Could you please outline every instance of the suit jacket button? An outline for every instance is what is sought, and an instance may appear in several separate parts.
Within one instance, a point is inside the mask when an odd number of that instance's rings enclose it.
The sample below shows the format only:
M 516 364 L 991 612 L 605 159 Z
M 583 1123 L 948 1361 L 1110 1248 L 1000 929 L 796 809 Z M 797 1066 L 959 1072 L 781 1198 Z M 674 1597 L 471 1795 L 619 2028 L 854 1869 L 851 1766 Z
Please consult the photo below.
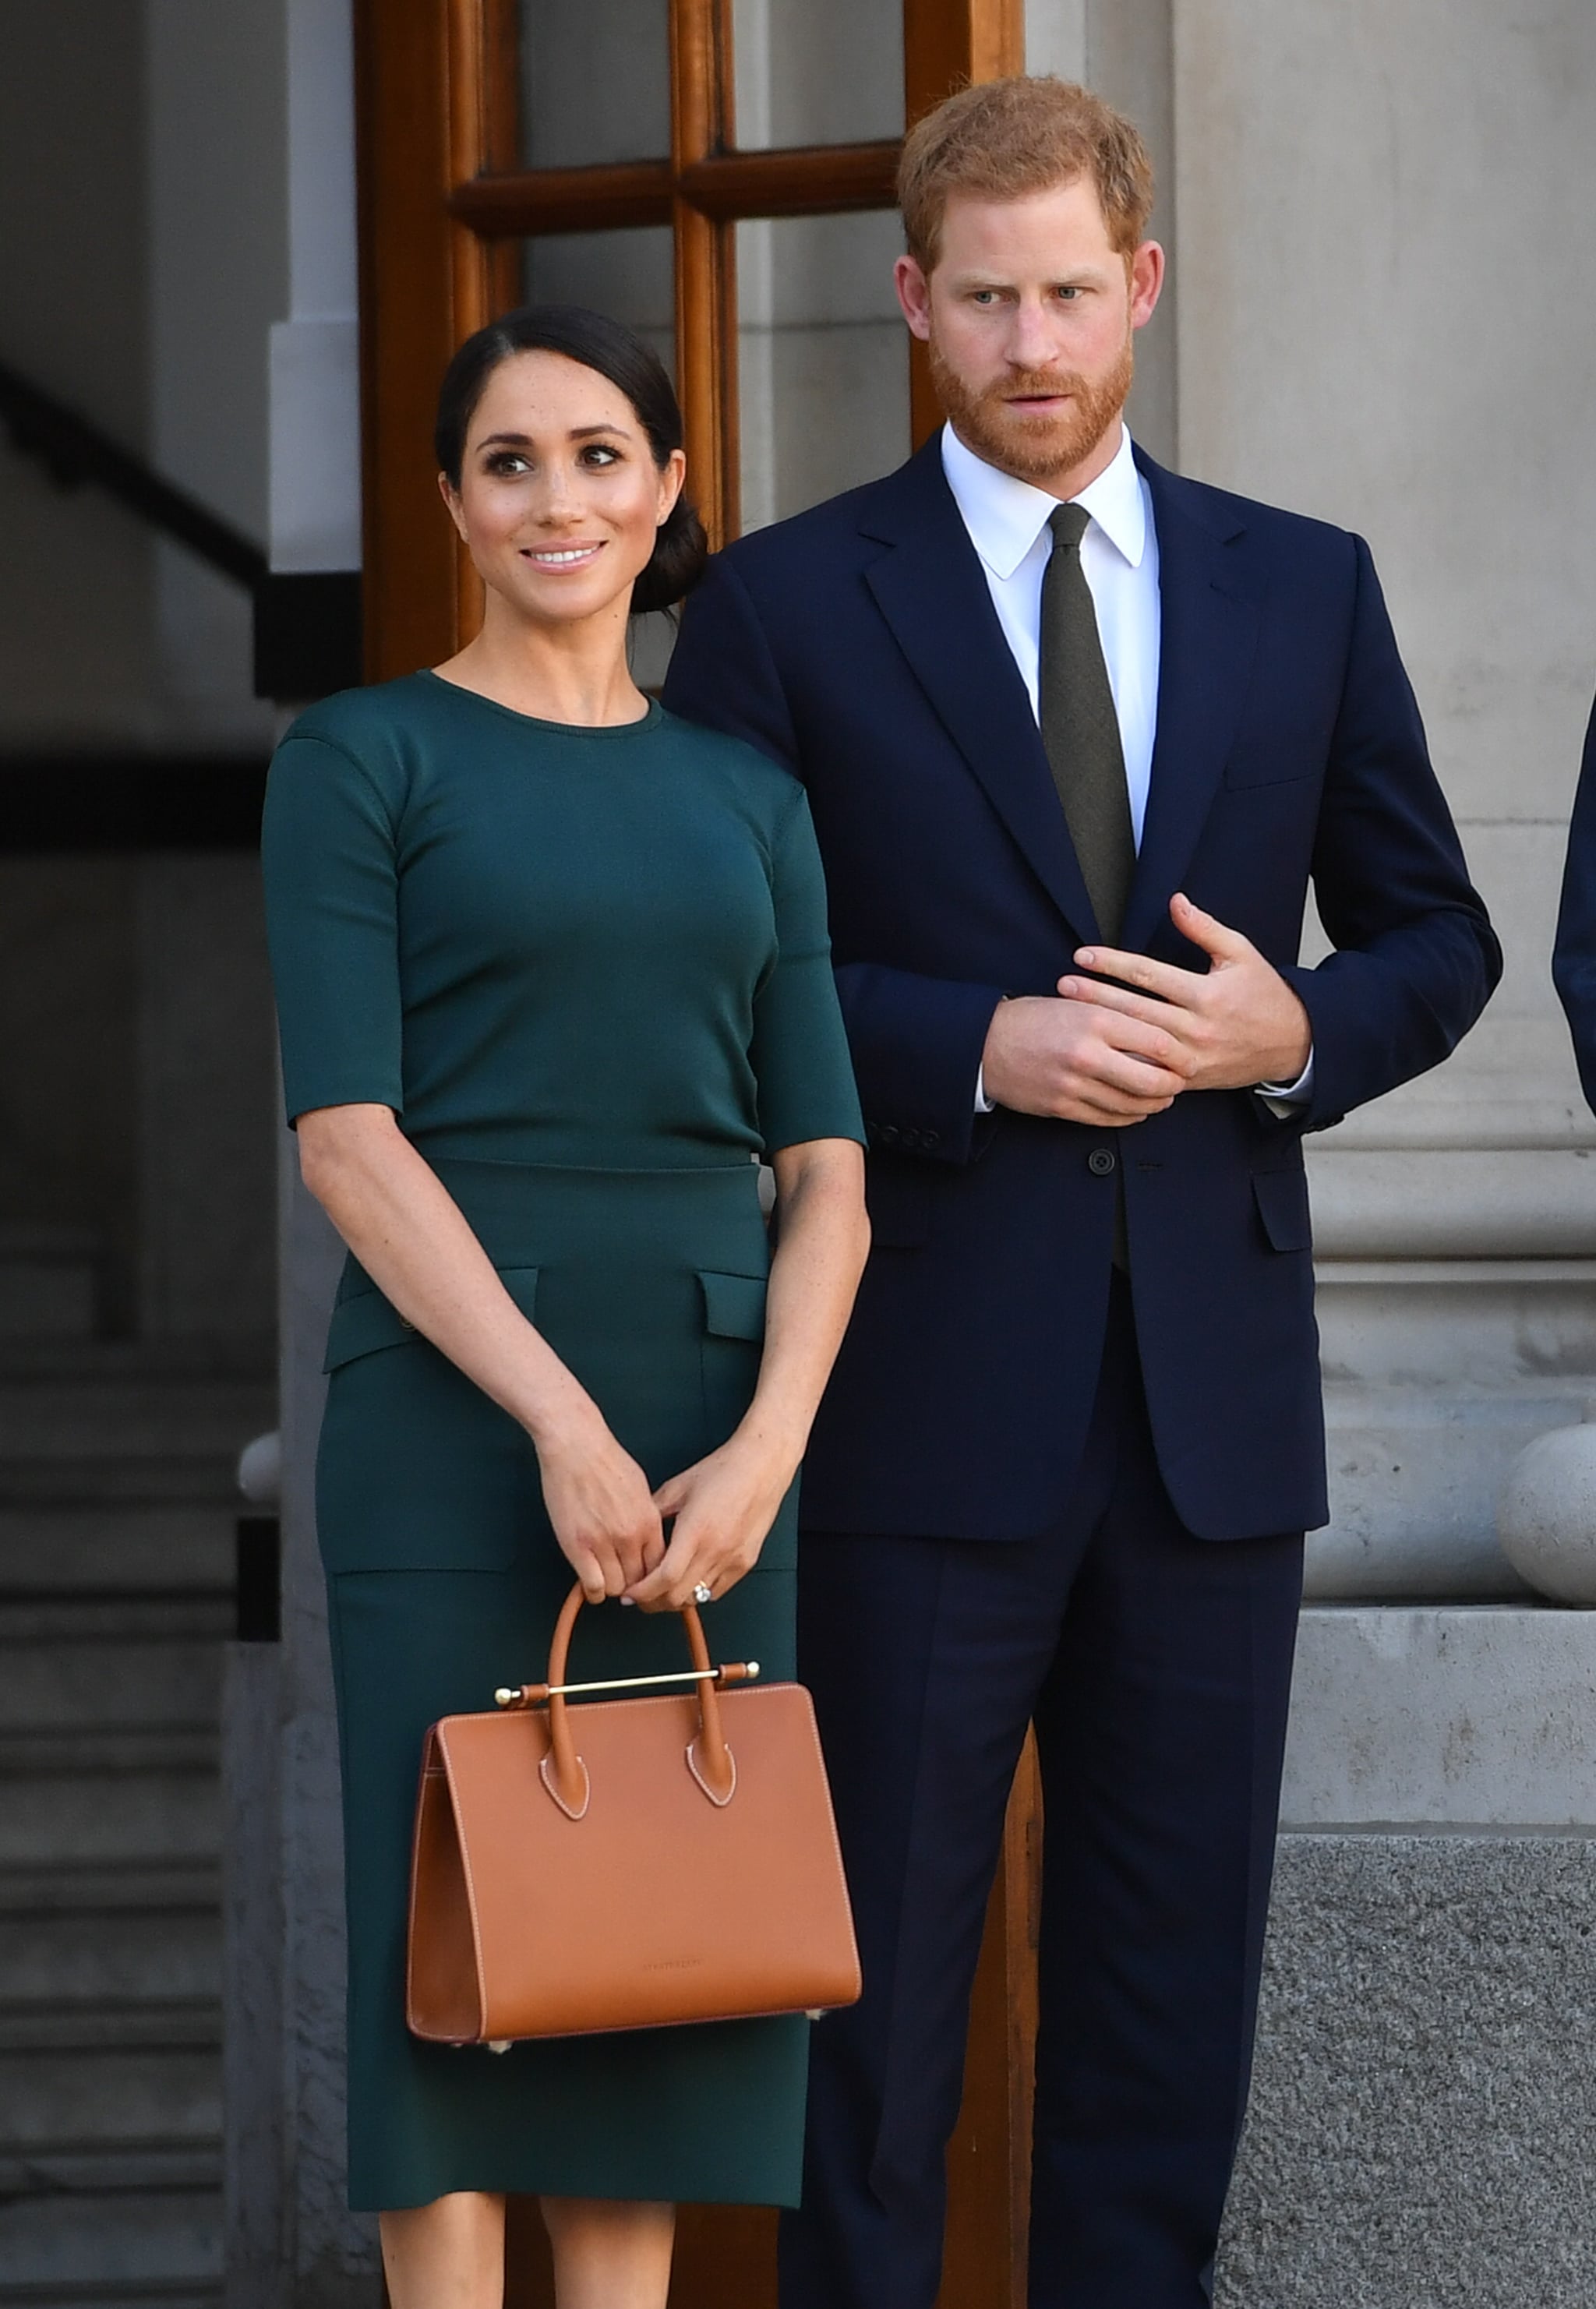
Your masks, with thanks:
M 1118 1155 L 1111 1149 L 1105 1146 L 1092 1149 L 1088 1157 L 1088 1168 L 1093 1176 L 1105 1177 L 1111 1175 L 1117 1168 Z
M 890 1145 L 895 1145 L 900 1142 L 901 1133 L 897 1126 L 887 1124 L 880 1127 L 878 1136 L 882 1142 Z
M 921 1145 L 927 1148 L 932 1148 L 940 1143 L 940 1133 L 934 1129 L 927 1129 L 921 1133 Z

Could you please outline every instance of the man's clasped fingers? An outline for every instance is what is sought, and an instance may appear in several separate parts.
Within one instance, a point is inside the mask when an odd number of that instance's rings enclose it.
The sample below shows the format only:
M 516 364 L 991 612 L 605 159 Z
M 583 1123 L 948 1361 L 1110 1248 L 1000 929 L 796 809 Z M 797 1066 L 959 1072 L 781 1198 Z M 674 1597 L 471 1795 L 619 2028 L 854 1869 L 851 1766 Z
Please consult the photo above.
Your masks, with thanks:
M 1057 992 L 1064 999 L 1090 1005 L 1144 1027 L 1159 1038 L 1157 1048 L 1149 1047 L 1143 1054 L 1175 1071 L 1186 1063 L 1186 1054 L 1179 1038 L 1180 1028 L 1189 1016 L 1190 1006 L 1185 999 L 1194 983 L 1198 986 L 1206 982 L 1176 970 L 1170 976 L 1187 980 L 1187 986 L 1162 995 L 1131 990 L 1128 987 L 1096 978 L 1067 976 L 1057 981 Z M 1116 956 L 1105 956 L 1104 967 L 1131 958 Z M 1158 970 L 1166 966 L 1154 964 L 1148 966 Z

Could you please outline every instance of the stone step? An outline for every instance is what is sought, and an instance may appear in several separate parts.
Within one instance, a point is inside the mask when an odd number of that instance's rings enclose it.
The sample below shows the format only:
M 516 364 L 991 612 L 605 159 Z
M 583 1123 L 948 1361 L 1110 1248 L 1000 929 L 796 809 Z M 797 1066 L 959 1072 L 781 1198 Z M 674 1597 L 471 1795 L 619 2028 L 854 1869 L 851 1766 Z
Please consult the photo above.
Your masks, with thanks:
M 220 2027 L 213 2020 L 208 2035 L 193 2043 L 152 2043 L 139 2035 L 124 2043 L 0 2047 L 0 2153 L 29 2158 L 46 2153 L 87 2153 L 108 2147 L 130 2149 L 162 2145 L 206 2147 L 220 2138 Z
M 127 1618 L 116 1632 L 83 1629 L 47 1632 L 37 1623 L 66 1614 L 35 1605 L 30 1611 L 0 1612 L 0 1748 L 15 1734 L 56 1730 L 65 1734 L 141 1729 L 214 1727 L 219 1711 L 221 1661 L 219 1643 L 203 1638 L 143 1639 L 127 1630 Z
M 22 2187 L 13 2191 L 4 2158 L 0 2157 L 0 2303 L 6 2309 L 128 2309 L 134 2304 L 162 2304 L 170 2309 L 209 2309 L 221 2299 L 221 2198 L 217 2156 L 178 2150 L 30 2160 L 25 2168 L 12 2167 Z
M 0 1334 L 0 1387 L 45 1379 L 71 1381 L 134 1377 L 158 1382 L 248 1384 L 270 1389 L 273 1382 L 274 1357 L 270 1345 L 254 1338 L 158 1339 L 136 1338 L 73 1340 L 56 1338 L 15 1340 Z
M 130 2001 L 116 1998 L 53 2008 L 8 2002 L 0 2004 L 0 2057 L 30 2053 L 44 2057 L 84 2054 L 106 2055 L 154 2046 L 166 2053 L 220 2048 L 220 2006 L 214 1997 L 178 1998 L 167 1996 Z M 0 2140 L 5 2137 L 7 2115 L 0 2109 Z
M 134 1501 L 125 1505 L 39 1504 L 27 1507 L 0 1506 L 0 1598 L 42 1594 L 87 1596 L 110 1590 L 121 1596 L 145 1589 L 171 1594 L 191 1589 L 220 1592 L 232 1582 L 236 1505 L 180 1500 L 159 1504 Z
M 0 1466 L 56 1461 L 225 1460 L 230 1476 L 238 1452 L 271 1416 L 272 1392 L 246 1380 L 162 1379 L 136 1369 L 100 1376 L 10 1378 L 0 1388 Z
M 0 1336 L 9 1340 L 93 1340 L 99 1320 L 100 1244 L 93 1232 L 75 1227 L 13 1222 L 0 1224 Z
M 0 1867 L 33 1869 L 201 1862 L 219 1850 L 220 1820 L 216 1734 L 207 1731 L 23 1734 L 9 1737 L 0 1771 L 6 1786 L 0 1807 Z
M 220 1864 L 214 1855 L 155 1861 L 0 1865 L 0 1920 L 120 1917 L 131 1927 L 137 1918 L 154 1913 L 175 1916 L 220 1912 Z
M 220 1997 L 220 1921 L 214 1907 L 176 1911 L 167 1907 L 74 1910 L 38 1907 L 8 1914 L 0 1886 L 0 1995 L 13 2014 L 50 2007 L 65 2014 L 114 2004 L 184 2002 Z
M 152 1590 L 91 1595 L 86 1599 L 72 1593 L 25 1592 L 20 1599 L 0 1588 L 0 1645 L 52 1644 L 66 1647 L 188 1639 L 217 1643 L 234 1633 L 234 1583 L 230 1578 L 207 1589 Z
M 124 1507 L 144 1509 L 190 1505 L 238 1505 L 235 1479 L 236 1454 L 204 1452 L 102 1458 L 87 1456 L 0 1454 L 0 1509 L 27 1515 L 40 1509 L 117 1510 Z

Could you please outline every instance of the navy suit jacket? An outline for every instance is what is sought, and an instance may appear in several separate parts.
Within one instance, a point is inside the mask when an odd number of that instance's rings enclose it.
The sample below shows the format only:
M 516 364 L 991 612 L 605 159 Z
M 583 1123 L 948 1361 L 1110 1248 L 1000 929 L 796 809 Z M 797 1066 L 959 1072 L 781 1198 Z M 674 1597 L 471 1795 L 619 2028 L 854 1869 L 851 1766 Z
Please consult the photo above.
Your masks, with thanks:
M 1596 714 L 1594 711 L 1588 729 L 1572 819 L 1553 958 L 1553 978 L 1571 1027 L 1575 1055 L 1587 1103 L 1596 1110 Z
M 867 1120 L 873 1255 L 805 1467 L 803 1521 L 815 1529 L 997 1540 L 1039 1534 L 1065 1504 L 1094 1399 L 1106 1320 L 1117 1195 L 1122 1184 L 1135 1321 L 1160 1467 L 1178 1514 L 1195 1534 L 1218 1540 L 1310 1528 L 1326 1518 L 1323 1422 L 1302 1136 L 1441 1060 L 1476 1018 L 1499 973 L 1500 956 L 1440 791 L 1367 547 L 1352 535 L 1182 480 L 1138 456 L 1152 489 L 1161 573 L 1161 673 L 1148 814 L 1121 943 L 1189 967 L 1205 966 L 1167 916 L 1176 889 L 1250 938 L 1296 986 L 1313 1023 L 1315 1083 L 1307 1110 L 1282 1124 L 1248 1091 L 1184 1094 L 1167 1112 L 1120 1132 L 972 1108 L 985 1033 L 1004 993 L 1051 994 L 1079 944 L 1099 935 L 1032 713 L 933 442 L 892 476 L 740 540 L 715 559 L 688 607 L 664 694 L 670 710 L 746 737 L 806 782 L 828 876 L 834 964 Z M 1314 970 L 1297 964 L 1309 878 L 1335 954 Z

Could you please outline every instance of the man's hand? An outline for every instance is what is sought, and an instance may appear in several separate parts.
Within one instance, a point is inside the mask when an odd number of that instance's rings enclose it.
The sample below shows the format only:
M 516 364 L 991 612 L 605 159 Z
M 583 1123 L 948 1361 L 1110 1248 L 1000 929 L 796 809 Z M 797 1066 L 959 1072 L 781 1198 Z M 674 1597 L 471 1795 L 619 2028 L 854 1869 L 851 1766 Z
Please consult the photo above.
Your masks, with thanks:
M 1124 1128 L 1167 1109 L 1186 1083 L 1190 1059 L 1175 1037 L 1162 1026 L 1077 999 L 1022 996 L 1001 1003 L 993 1016 L 983 1051 L 982 1077 L 987 1094 L 995 1103 L 1014 1111 L 1107 1128 Z M 1076 982 L 1061 982 L 1061 995 Z
M 1202 973 L 1108 947 L 1083 947 L 1074 956 L 1078 966 L 1124 984 L 1103 984 L 1097 979 L 1065 977 L 1057 989 L 1067 1003 L 1091 1006 L 1123 1023 L 1158 1027 L 1170 1040 L 1176 1054 L 1165 1062 L 1182 1075 L 1182 1087 L 1199 1089 L 1244 1088 L 1264 1082 L 1294 1083 L 1306 1067 L 1313 1044 L 1307 1009 L 1282 977 L 1243 935 L 1228 928 L 1178 894 L 1170 902 L 1169 914 L 1179 934 L 1211 956 L 1210 971 Z

